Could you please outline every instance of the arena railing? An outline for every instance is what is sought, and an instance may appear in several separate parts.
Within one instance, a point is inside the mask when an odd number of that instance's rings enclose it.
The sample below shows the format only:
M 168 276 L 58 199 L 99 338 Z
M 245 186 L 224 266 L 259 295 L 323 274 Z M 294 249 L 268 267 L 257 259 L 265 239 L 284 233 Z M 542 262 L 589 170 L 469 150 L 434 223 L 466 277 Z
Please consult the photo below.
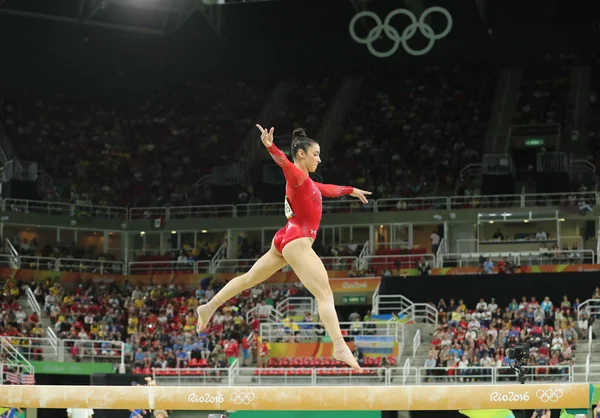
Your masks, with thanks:
M 264 321 L 271 323 L 277 323 L 284 319 L 281 314 L 275 308 L 270 305 L 264 305 L 258 305 L 250 309 L 246 313 L 246 323 L 250 324 L 255 319 L 259 319 L 261 322 Z
M 201 261 L 194 261 L 192 260 L 181 262 L 175 260 L 173 261 L 160 261 L 132 262 L 128 263 L 128 267 L 127 274 L 136 275 L 165 274 L 179 272 L 193 272 L 194 274 L 203 273 L 209 273 L 211 270 L 211 263 L 209 260 Z
M 260 333 L 261 339 L 270 342 L 317 342 L 327 335 L 324 325 L 319 322 L 294 322 L 298 327 L 298 331 L 293 333 L 290 326 L 290 322 L 262 322 L 260 325 Z M 380 322 L 357 322 L 340 322 L 340 327 L 346 340 L 353 341 L 356 336 L 387 336 L 394 337 L 395 342 L 404 342 L 397 339 L 403 337 L 405 333 L 397 331 L 397 327 L 403 327 L 402 323 L 392 321 Z
M 125 347 L 123 341 L 88 340 L 60 339 L 59 352 L 60 361 L 63 362 L 67 359 L 71 359 L 71 361 L 76 361 L 105 362 L 117 363 L 124 367 L 125 363 Z
M 280 313 L 282 317 L 295 316 L 297 315 L 304 316 L 305 312 L 309 312 L 312 316 L 317 314 L 317 307 L 315 298 L 311 297 L 288 297 L 281 301 L 276 304 L 275 309 Z
M 357 373 L 348 368 L 330 368 L 326 367 L 312 368 L 296 368 L 292 367 L 280 368 L 257 368 L 241 367 L 239 370 L 239 375 L 235 380 L 234 385 L 270 386 L 274 385 L 305 386 L 348 385 L 386 385 L 386 372 L 388 369 L 382 367 L 363 369 L 364 373 Z
M 59 258 L 57 261 L 57 267 L 58 271 L 76 272 L 85 273 L 112 274 L 125 274 L 126 272 L 124 263 L 120 261 L 98 260 L 68 258 Z
M 434 254 L 392 254 L 388 255 L 374 255 L 366 256 L 361 259 L 361 267 L 368 269 L 372 269 L 377 272 L 384 270 L 392 270 L 400 268 L 417 268 L 420 262 L 425 261 L 431 268 L 435 267 L 436 260 Z
M 110 219 L 115 219 L 124 220 L 128 219 L 128 208 L 123 207 L 92 205 L 78 204 L 73 204 L 72 207 L 72 211 L 74 216 L 80 216 L 83 214 L 87 214 L 93 218 Z
M 233 259 L 221 258 L 217 264 L 213 263 L 212 268 L 214 273 L 221 272 L 239 272 L 248 271 L 259 258 L 243 259 Z M 350 256 L 328 256 L 320 258 L 327 270 L 349 270 L 357 266 L 358 261 L 358 257 Z
M 58 259 L 50 257 L 24 256 L 18 256 L 19 264 L 19 269 L 26 269 L 42 271 L 47 271 L 58 270 Z
M 20 371 L 30 374 L 34 374 L 35 370 L 27 358 L 25 358 L 21 352 L 14 346 L 12 338 L 0 336 L 0 358 L 2 359 L 2 363 L 6 364 L 12 367 L 19 367 Z
M 551 251 L 547 252 L 534 251 L 512 252 L 507 251 L 501 252 L 455 253 L 447 253 L 441 254 L 438 263 L 438 267 L 479 267 L 483 270 L 481 262 L 481 258 L 490 258 L 495 265 L 506 257 L 514 266 L 568 264 L 572 263 L 579 264 L 593 264 L 595 261 L 595 254 L 593 250 L 567 250 Z M 536 240 L 518 242 L 521 244 L 536 244 Z
M 259 216 L 276 216 L 282 214 L 282 204 L 279 202 L 271 202 L 269 203 L 260 203 L 240 204 L 235 206 L 235 212 L 237 217 Z M 368 212 L 373 212 L 373 207 L 365 206 L 355 199 L 343 199 L 331 200 L 324 200 L 322 205 L 324 214 L 331 213 L 345 213 Z
M 434 209 L 447 209 L 449 205 L 449 201 L 448 197 L 418 197 L 416 198 L 389 198 L 376 200 L 375 205 L 375 211 L 379 212 L 398 211 L 420 211 Z
M 41 337 L 43 338 L 25 337 L 6 337 L 7 341 L 25 358 L 29 361 L 61 361 L 59 350 L 59 348 L 51 338 Z
M 600 299 L 587 299 L 578 306 L 577 313 L 577 319 L 579 328 L 587 329 L 589 327 L 589 323 L 582 327 L 584 321 L 589 317 L 596 317 L 600 316 Z
M 7 212 L 32 213 L 39 214 L 73 216 L 75 212 L 71 204 L 61 202 L 41 201 L 34 200 L 12 199 L 2 199 L 2 211 Z
M 487 384 L 505 384 L 515 382 L 515 373 L 508 367 L 470 367 L 463 369 L 452 367 L 418 368 L 412 366 L 408 359 L 402 367 L 365 367 L 362 374 L 345 367 L 286 367 L 268 368 L 238 367 L 234 373 L 230 368 L 162 369 L 154 369 L 153 372 L 158 384 L 185 385 L 253 386 L 296 385 L 306 386 L 339 385 L 365 385 L 398 386 L 418 384 L 448 384 L 452 385 L 480 383 Z M 556 383 L 573 383 L 572 366 L 525 366 L 526 381 L 552 381 Z
M 152 368 L 152 375 L 154 379 L 159 385 L 182 386 L 233 386 L 234 379 L 235 375 L 233 373 L 232 367 L 224 368 L 172 368 L 167 369 L 157 368 Z
M 477 382 L 495 384 L 506 384 L 510 382 L 514 382 L 516 374 L 510 367 L 504 366 L 502 367 L 469 367 L 465 368 L 449 367 L 422 367 L 417 369 L 417 384 L 453 384 Z M 526 381 L 544 381 L 551 380 L 557 382 L 573 382 L 573 366 L 569 365 L 546 366 L 540 365 L 534 366 L 523 366 Z
M 379 199 L 368 205 L 363 205 L 353 199 L 327 200 L 323 202 L 323 213 L 342 213 L 426 210 L 445 210 L 479 208 L 506 208 L 538 206 L 564 206 L 579 207 L 584 204 L 592 206 L 598 202 L 598 194 L 594 192 L 575 192 L 573 193 L 536 194 L 523 194 L 435 197 L 397 198 Z M 83 213 L 87 213 L 94 218 L 135 220 L 161 218 L 168 219 L 191 219 L 221 217 L 235 218 L 240 217 L 270 215 L 282 215 L 282 205 L 278 203 L 257 203 L 230 205 L 179 206 L 167 207 L 142 207 L 130 208 L 93 205 L 73 205 L 61 202 L 14 199 L 3 199 L 1 209 L 5 212 L 16 212 L 74 216 Z
M 372 313 L 377 315 L 382 314 L 390 314 L 402 312 L 406 310 L 413 305 L 413 302 L 409 299 L 402 295 L 380 295 L 378 293 L 376 297 L 374 294 L 373 308 Z

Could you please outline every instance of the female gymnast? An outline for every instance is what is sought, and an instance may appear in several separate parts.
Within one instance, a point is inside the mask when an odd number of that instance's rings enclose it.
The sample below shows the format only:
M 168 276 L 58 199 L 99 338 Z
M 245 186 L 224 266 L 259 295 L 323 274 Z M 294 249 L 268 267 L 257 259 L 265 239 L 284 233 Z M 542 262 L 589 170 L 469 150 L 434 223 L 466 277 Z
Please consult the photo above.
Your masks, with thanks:
M 322 196 L 335 197 L 350 195 L 357 198 L 364 204 L 368 203 L 366 196 L 372 193 L 348 186 L 339 186 L 314 182 L 307 174 L 315 171 L 321 161 L 319 144 L 315 140 L 308 138 L 303 129 L 294 129 L 291 148 L 293 163 L 273 143 L 274 128 L 267 130 L 256 124 L 261 133 L 261 140 L 274 160 L 283 170 L 286 180 L 286 194 L 284 202 L 284 209 L 288 222 L 274 237 L 270 250 L 261 257 L 248 272 L 231 280 L 206 304 L 197 308 L 198 317 L 197 332 L 204 330 L 215 311 L 224 303 L 244 290 L 255 286 L 264 281 L 288 264 L 289 264 L 305 287 L 313 294 L 318 304 L 319 316 L 332 340 L 334 348 L 333 357 L 344 362 L 358 372 L 362 372 L 361 368 L 343 338 L 336 313 L 333 294 L 329 282 L 327 272 L 321 260 L 312 248 L 322 217 Z

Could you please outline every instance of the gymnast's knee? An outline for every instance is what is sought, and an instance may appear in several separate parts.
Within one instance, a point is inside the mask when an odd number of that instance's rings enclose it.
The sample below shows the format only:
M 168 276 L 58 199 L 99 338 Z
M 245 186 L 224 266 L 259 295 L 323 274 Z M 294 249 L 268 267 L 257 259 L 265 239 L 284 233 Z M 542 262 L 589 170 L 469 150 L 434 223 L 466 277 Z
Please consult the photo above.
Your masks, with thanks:
M 315 289 L 315 293 L 313 295 L 317 301 L 319 307 L 328 305 L 335 306 L 334 297 L 333 293 L 328 283 L 324 286 L 319 286 L 318 289 Z

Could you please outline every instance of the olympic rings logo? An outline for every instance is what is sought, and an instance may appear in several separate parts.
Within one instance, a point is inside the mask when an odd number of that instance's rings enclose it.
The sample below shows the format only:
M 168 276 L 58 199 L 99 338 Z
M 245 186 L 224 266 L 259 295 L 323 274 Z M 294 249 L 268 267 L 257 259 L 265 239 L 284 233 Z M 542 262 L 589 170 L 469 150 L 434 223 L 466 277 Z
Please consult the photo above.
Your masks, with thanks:
M 545 390 L 539 389 L 536 393 L 536 395 L 540 401 L 545 402 L 556 402 L 562 397 L 564 393 L 561 389 L 549 389 Z
M 349 27 L 350 36 L 359 44 L 367 45 L 368 50 L 376 57 L 381 58 L 385 58 L 394 54 L 398 50 L 400 43 L 408 54 L 415 56 L 421 56 L 429 52 L 433 47 L 435 41 L 445 37 L 451 31 L 453 24 L 453 18 L 445 8 L 437 7 L 431 7 L 424 11 L 418 20 L 414 14 L 410 11 L 405 9 L 397 9 L 389 13 L 383 23 L 378 15 L 370 11 L 365 11 L 357 13 L 350 22 Z M 430 14 L 438 12 L 445 16 L 447 23 L 446 27 L 440 34 L 435 34 L 432 27 L 425 21 Z M 359 37 L 356 33 L 356 23 L 363 17 L 370 18 L 374 20 L 376 24 L 369 32 L 365 38 Z M 382 32 L 395 43 L 389 51 L 385 52 L 377 51 L 372 44 L 381 36 Z M 417 28 L 428 41 L 428 44 L 421 50 L 414 49 L 408 45 L 407 41 L 415 35 Z M 401 36 L 397 29 L 390 25 L 391 19 L 398 15 L 402 15 L 406 16 L 410 19 L 411 23 L 403 30 Z
M 247 405 L 254 401 L 255 397 L 254 393 L 250 392 L 249 393 L 239 392 L 232 392 L 230 395 L 230 401 L 238 405 L 242 404 Z

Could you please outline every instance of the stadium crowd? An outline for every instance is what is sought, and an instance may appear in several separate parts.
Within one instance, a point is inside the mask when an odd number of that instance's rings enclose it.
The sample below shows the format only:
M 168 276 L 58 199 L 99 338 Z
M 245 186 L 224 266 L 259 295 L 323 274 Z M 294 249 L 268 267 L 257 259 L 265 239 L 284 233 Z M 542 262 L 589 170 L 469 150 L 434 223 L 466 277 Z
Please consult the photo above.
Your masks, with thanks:
M 0 303 L 1 307 L 0 320 L 0 336 L 11 337 L 13 343 L 32 360 L 41 360 L 43 356 L 42 350 L 34 346 L 29 338 L 36 338 L 43 337 L 45 332 L 41 326 L 39 316 L 34 312 L 28 315 L 22 308 L 19 303 L 19 298 L 21 295 L 21 290 L 20 283 L 14 278 L 0 278 Z M 3 349 L 2 354 L 4 361 L 7 354 Z
M 181 90 L 175 89 L 152 94 L 137 101 L 118 103 L 76 99 L 63 94 L 52 95 L 28 92 L 6 94 L 2 111 L 3 124 L 21 159 L 37 162 L 53 181 L 44 198 L 74 203 L 129 207 L 143 207 L 211 203 L 197 194 L 196 182 L 214 166 L 231 163 L 239 146 L 240 138 L 245 138 L 252 123 L 264 104 L 269 90 L 265 88 L 265 80 L 241 81 L 212 81 L 201 84 L 191 83 Z M 348 113 L 345 127 L 338 140 L 343 146 L 334 146 L 330 161 L 324 165 L 323 177 L 328 181 L 354 185 L 376 191 L 379 197 L 411 197 L 433 191 L 439 186 L 446 190 L 453 189 L 459 171 L 467 164 L 480 159 L 480 145 L 487 122 L 497 70 L 495 64 L 480 62 L 447 66 L 427 65 L 423 71 L 416 67 L 375 77 L 367 76 L 353 106 Z M 327 110 L 339 87 L 338 78 L 328 75 L 294 79 L 285 105 L 278 109 L 275 125 L 284 133 L 302 125 L 315 137 L 322 127 Z
M 98 361 L 104 359 L 113 360 L 121 354 L 117 345 L 110 342 L 123 341 L 126 361 L 136 370 L 196 367 L 227 367 L 239 356 L 242 364 L 249 363 L 252 358 L 250 343 L 257 344 L 253 336 L 258 330 L 262 315 L 268 314 L 269 307 L 289 296 L 303 293 L 303 288 L 296 286 L 267 287 L 262 286 L 243 292 L 239 298 L 232 299 L 216 313 L 207 329 L 199 335 L 195 332 L 196 320 L 195 310 L 197 306 L 210 300 L 222 284 L 207 277 L 195 291 L 185 291 L 181 285 L 136 286 L 91 281 L 79 284 L 73 290 L 51 279 L 36 282 L 32 287 L 34 295 L 51 321 L 53 329 L 58 337 L 72 341 L 69 345 L 71 354 L 74 360 L 93 357 Z M 267 309 L 257 308 L 254 315 L 246 316 L 252 308 L 263 306 Z
M 524 344 L 530 347 L 524 364 L 527 368 L 527 373 L 538 379 L 549 379 L 568 372 L 568 366 L 573 365 L 579 340 L 585 337 L 577 326 L 577 314 L 580 302 L 577 298 L 572 304 L 567 295 L 557 306 L 547 297 L 540 303 L 534 296 L 529 299 L 523 296 L 519 303 L 515 297 L 507 307 L 499 307 L 494 298 L 488 302 L 482 297 L 475 307 L 468 308 L 462 300 L 456 301 L 452 298 L 447 304 L 443 298 L 437 304 L 440 321 L 434 333 L 428 358 L 424 364 L 430 380 L 437 380 L 446 376 L 459 376 L 460 381 L 477 381 L 489 379 L 492 368 L 507 367 L 515 363 L 507 354 L 507 350 L 512 349 L 518 344 Z M 514 375 L 511 370 L 502 370 L 503 374 Z M 586 315 L 586 319 L 590 325 L 594 318 Z
M 330 164 L 326 165 L 324 177 L 329 181 L 344 184 L 351 184 L 376 192 L 380 198 L 421 196 L 438 188 L 443 191 L 453 190 L 460 170 L 467 164 L 480 161 L 482 141 L 489 117 L 497 69 L 493 63 L 482 62 L 476 63 L 465 62 L 452 65 L 429 65 L 367 76 L 355 104 L 348 113 L 342 137 L 338 140 L 341 146 L 334 147 Z

